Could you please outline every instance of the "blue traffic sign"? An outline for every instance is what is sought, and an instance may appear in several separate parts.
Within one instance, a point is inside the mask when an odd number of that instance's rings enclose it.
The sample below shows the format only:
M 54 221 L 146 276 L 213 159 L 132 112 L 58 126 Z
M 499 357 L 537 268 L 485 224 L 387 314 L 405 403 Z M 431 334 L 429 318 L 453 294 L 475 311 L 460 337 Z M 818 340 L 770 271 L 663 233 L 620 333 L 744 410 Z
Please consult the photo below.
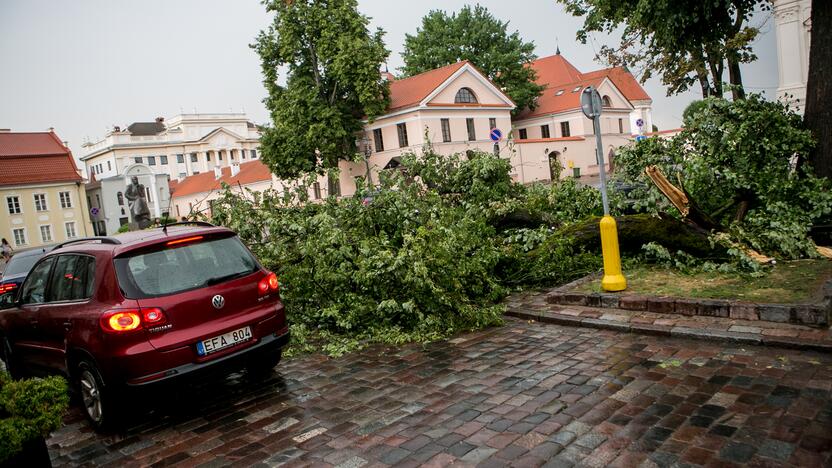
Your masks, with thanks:
M 99 209 L 96 207 L 94 207 L 90 209 L 90 213 L 94 216 L 97 216 L 99 212 Z
M 495 142 L 500 142 L 503 137 L 502 131 L 497 128 L 493 128 L 490 132 L 490 139 Z
M 636 120 L 636 125 L 640 128 L 644 126 L 644 122 L 643 119 L 640 118 Z

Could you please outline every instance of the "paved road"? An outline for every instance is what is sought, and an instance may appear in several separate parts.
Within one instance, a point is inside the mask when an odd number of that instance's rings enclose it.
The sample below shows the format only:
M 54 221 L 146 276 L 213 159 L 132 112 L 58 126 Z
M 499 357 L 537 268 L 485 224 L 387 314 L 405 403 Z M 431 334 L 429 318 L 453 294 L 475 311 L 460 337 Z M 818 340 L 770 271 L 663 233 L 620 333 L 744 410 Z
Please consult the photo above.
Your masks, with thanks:
M 164 398 L 165 409 L 142 416 L 143 423 L 118 436 L 96 436 L 74 412 L 67 425 L 48 441 L 55 465 L 222 465 L 357 466 L 414 465 L 551 466 L 737 466 L 831 466 L 832 460 L 832 355 L 655 337 L 510 320 L 506 325 L 423 347 L 373 348 L 337 359 L 309 356 L 288 361 L 266 383 L 252 383 L 238 373 L 216 387 L 190 388 Z

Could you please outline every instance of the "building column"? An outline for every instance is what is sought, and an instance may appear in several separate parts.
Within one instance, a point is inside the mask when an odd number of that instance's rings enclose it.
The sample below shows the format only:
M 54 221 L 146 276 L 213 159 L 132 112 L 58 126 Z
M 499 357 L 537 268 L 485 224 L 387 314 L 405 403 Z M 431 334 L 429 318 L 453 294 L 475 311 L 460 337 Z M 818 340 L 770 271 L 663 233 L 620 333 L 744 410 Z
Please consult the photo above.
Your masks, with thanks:
M 777 97 L 798 106 L 801 111 L 805 101 L 806 89 L 806 73 L 808 69 L 807 57 L 805 52 L 808 48 L 805 43 L 803 26 L 801 20 L 801 0 L 775 0 L 773 7 L 773 12 L 775 19 L 776 36 L 777 44 L 779 84 L 777 90 Z
M 151 173 L 150 178 L 151 191 L 155 199 L 153 203 L 154 205 L 154 214 L 155 218 L 161 218 L 161 213 L 160 206 L 161 202 L 160 195 L 157 189 L 156 180 L 156 174 Z

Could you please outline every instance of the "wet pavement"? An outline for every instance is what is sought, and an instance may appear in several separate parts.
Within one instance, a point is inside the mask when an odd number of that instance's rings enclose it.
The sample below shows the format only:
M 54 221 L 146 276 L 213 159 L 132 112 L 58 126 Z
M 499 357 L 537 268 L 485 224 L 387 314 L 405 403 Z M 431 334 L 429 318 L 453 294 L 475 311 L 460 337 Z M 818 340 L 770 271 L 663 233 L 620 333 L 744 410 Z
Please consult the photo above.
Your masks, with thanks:
M 244 374 L 235 374 L 219 384 L 191 387 L 160 397 L 161 410 L 141 413 L 135 426 L 119 435 L 95 435 L 75 410 L 48 442 L 54 465 L 74 465 L 290 466 L 485 466 L 832 466 L 832 355 L 819 353 L 544 324 L 509 319 L 505 325 L 426 346 L 374 347 L 336 359 L 309 356 L 288 360 L 265 382 L 249 381 Z

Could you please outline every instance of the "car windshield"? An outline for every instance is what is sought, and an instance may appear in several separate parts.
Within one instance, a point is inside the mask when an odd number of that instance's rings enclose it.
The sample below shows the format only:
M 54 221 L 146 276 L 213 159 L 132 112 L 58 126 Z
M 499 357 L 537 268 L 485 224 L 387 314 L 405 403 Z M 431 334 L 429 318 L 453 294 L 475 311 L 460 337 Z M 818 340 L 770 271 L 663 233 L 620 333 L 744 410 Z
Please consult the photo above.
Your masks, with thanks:
M 10 276 L 28 273 L 36 262 L 45 255 L 43 252 L 37 254 L 23 255 L 18 254 L 11 258 L 3 273 L 3 276 Z
M 163 296 L 211 285 L 248 275 L 258 269 L 257 262 L 237 237 L 227 237 L 180 245 L 170 246 L 161 243 L 160 249 L 116 258 L 114 262 L 120 286 L 126 297 L 136 299 Z

